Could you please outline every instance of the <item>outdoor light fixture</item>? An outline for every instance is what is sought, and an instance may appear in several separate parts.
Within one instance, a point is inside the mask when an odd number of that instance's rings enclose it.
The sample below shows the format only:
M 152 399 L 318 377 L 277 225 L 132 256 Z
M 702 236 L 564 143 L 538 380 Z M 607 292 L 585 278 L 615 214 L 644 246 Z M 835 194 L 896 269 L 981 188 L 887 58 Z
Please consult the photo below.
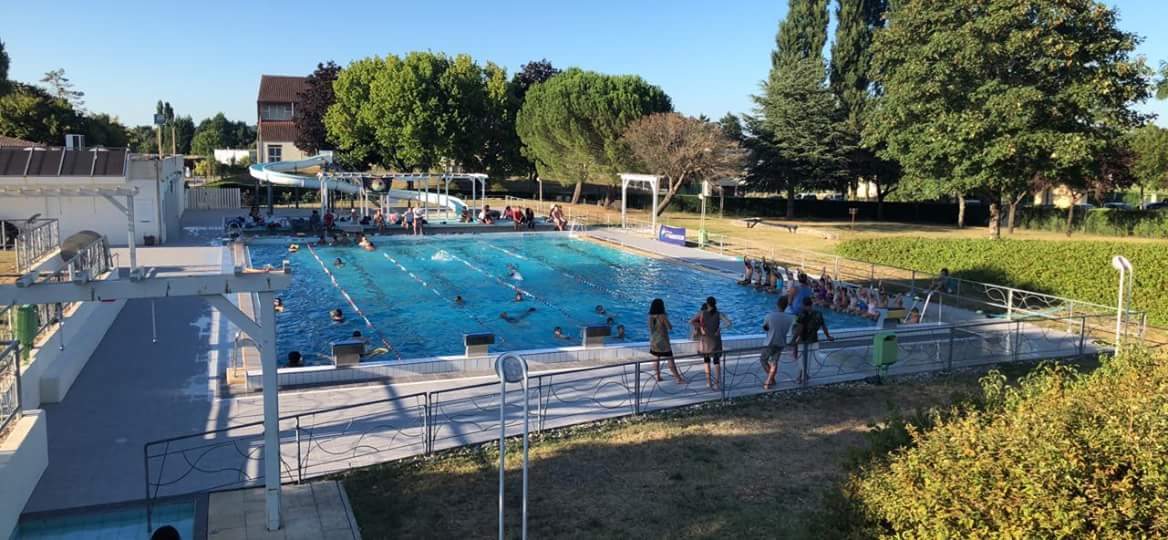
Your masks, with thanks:
M 1117 297 L 1117 307 L 1115 341 L 1115 347 L 1117 354 L 1121 346 L 1121 337 L 1124 326 L 1123 327 L 1125 309 L 1124 305 L 1125 299 L 1125 288 L 1126 290 L 1126 300 L 1130 305 L 1132 292 L 1132 283 L 1134 280 L 1134 269 L 1129 260 L 1120 255 L 1115 255 L 1112 260 L 1112 265 L 1120 274 Z
M 529 413 L 528 368 L 526 361 L 520 355 L 513 353 L 505 353 L 496 359 L 495 370 L 500 382 L 499 488 L 498 511 L 498 540 L 504 540 L 504 491 L 506 420 L 506 400 L 507 384 L 522 383 L 524 398 L 523 415 L 523 458 L 522 481 L 522 512 L 521 539 L 527 540 L 528 474 Z

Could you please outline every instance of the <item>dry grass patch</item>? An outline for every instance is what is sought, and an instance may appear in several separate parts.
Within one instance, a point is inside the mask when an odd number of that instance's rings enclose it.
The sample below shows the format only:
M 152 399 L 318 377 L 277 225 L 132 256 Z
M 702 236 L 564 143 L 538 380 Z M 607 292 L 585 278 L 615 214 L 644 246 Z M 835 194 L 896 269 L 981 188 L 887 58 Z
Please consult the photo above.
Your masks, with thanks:
M 882 386 L 845 385 L 743 399 L 729 405 L 710 405 L 550 432 L 535 439 L 531 448 L 529 528 L 533 538 L 750 538 L 802 536 L 804 515 L 818 507 L 822 493 L 843 479 L 850 450 L 864 445 L 870 426 L 888 416 L 892 406 L 904 410 L 946 403 L 975 391 L 978 373 L 939 378 L 906 380 Z M 487 538 L 496 535 L 497 450 L 489 445 L 426 459 L 388 464 L 350 473 L 343 479 L 365 538 Z M 518 525 L 520 502 L 519 444 L 508 455 L 508 513 Z

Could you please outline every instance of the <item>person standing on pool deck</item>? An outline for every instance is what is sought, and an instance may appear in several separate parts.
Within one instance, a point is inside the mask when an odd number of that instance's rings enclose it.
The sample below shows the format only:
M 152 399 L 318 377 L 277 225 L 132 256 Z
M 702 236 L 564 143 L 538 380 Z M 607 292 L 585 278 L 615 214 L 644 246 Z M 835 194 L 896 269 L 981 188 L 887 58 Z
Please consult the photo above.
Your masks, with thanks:
M 669 335 L 672 327 L 666 312 L 663 299 L 657 298 L 651 302 L 648 315 L 648 327 L 650 338 L 649 352 L 655 359 L 655 374 L 657 382 L 662 380 L 660 365 L 661 358 L 667 358 L 669 367 L 671 372 L 679 384 L 685 384 L 686 382 L 679 372 L 673 354 Z
M 698 352 L 703 355 L 708 388 L 715 389 L 719 387 L 721 370 L 720 363 L 723 351 L 721 335 L 722 323 L 725 322 L 726 328 L 732 327 L 732 321 L 725 315 L 717 310 L 716 299 L 712 296 L 707 298 L 700 312 L 689 322 L 694 325 L 698 335 Z M 713 379 L 711 379 L 711 361 L 713 365 Z
M 419 236 L 424 235 L 423 227 L 425 224 L 425 210 L 422 206 L 414 207 L 414 234 Z
M 796 319 L 794 315 L 787 313 L 788 301 L 786 297 L 779 297 L 777 304 L 777 309 L 768 314 L 765 318 L 763 328 L 766 333 L 766 340 L 760 360 L 763 370 L 767 375 L 763 386 L 764 390 L 769 390 L 775 383 L 781 357 L 782 350 L 788 341 L 788 335 Z
M 812 298 L 804 298 L 801 310 L 796 318 L 794 327 L 793 354 L 798 361 L 801 348 L 802 350 L 802 362 L 796 382 L 803 385 L 809 380 L 807 371 L 810 364 L 810 355 L 818 350 L 818 334 L 821 329 L 828 341 L 834 341 L 824 320 L 821 313 L 814 309 Z

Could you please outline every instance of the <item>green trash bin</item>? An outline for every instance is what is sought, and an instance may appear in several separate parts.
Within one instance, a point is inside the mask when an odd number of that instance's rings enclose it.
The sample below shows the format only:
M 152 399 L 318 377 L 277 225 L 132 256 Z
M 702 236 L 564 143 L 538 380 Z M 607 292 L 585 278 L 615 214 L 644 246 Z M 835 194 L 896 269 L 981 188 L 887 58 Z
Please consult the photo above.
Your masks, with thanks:
M 709 240 L 708 236 L 708 232 L 704 229 L 700 229 L 699 234 L 698 243 L 699 247 L 703 247 L 707 245 Z
M 874 337 L 872 361 L 872 365 L 878 369 L 882 377 L 885 374 L 888 366 L 896 363 L 898 354 L 897 335 L 892 332 L 877 332 Z
M 15 336 L 19 344 L 21 353 L 23 359 L 27 359 L 28 355 L 36 336 L 39 325 L 37 309 L 35 305 L 30 305 L 26 304 L 17 308 L 15 322 Z

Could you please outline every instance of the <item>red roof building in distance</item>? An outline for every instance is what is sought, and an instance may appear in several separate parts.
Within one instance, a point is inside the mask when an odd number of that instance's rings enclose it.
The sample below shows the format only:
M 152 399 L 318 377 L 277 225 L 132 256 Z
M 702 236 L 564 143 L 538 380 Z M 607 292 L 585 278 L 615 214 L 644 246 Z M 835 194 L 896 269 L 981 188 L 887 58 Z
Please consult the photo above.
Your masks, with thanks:
M 46 145 L 4 135 L 0 135 L 0 147 L 14 147 L 19 148 L 38 147 L 42 147 Z
M 257 98 L 257 154 L 259 162 L 271 162 L 303 159 L 306 155 L 295 147 L 296 130 L 292 120 L 300 100 L 300 93 L 306 88 L 306 77 L 296 76 L 262 75 Z

